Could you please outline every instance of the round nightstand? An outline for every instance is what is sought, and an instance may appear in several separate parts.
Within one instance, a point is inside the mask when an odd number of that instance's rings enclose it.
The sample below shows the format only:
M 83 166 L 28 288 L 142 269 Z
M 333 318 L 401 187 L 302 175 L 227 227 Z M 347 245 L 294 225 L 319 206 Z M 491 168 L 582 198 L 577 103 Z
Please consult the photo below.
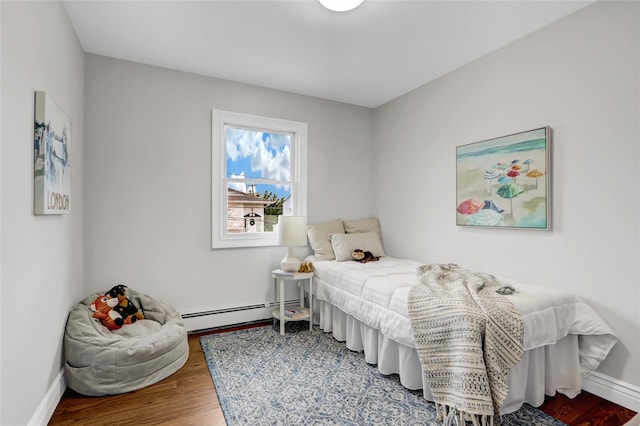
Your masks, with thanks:
M 280 320 L 280 334 L 284 336 L 285 332 L 285 323 L 289 321 L 296 321 L 309 320 L 309 330 L 312 330 L 312 302 L 313 272 L 303 273 L 295 273 L 285 272 L 278 269 L 271 272 L 274 280 L 274 306 L 278 306 L 273 312 L 274 318 Z M 284 287 L 285 283 L 294 283 L 299 281 L 300 293 L 300 305 L 290 308 L 285 309 L 284 292 Z M 304 280 L 308 280 L 309 284 L 309 293 L 308 298 L 309 302 L 309 306 L 305 308 L 304 299 L 305 287 Z

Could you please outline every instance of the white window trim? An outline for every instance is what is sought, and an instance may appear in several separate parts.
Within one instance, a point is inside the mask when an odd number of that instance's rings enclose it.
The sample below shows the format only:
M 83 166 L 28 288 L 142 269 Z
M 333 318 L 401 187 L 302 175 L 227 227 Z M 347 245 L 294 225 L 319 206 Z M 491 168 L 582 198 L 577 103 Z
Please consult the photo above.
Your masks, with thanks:
M 211 176 L 212 186 L 212 194 L 211 217 L 212 249 L 227 248 L 271 246 L 277 246 L 277 235 L 273 233 L 253 233 L 229 234 L 226 229 L 227 191 L 223 184 L 225 178 L 224 174 L 226 169 L 226 144 L 225 125 L 240 126 L 252 128 L 258 128 L 279 133 L 288 132 L 294 135 L 292 143 L 292 176 L 291 180 L 293 199 L 293 215 L 306 216 L 307 198 L 307 123 L 225 111 L 213 109 L 212 114 L 212 172 Z

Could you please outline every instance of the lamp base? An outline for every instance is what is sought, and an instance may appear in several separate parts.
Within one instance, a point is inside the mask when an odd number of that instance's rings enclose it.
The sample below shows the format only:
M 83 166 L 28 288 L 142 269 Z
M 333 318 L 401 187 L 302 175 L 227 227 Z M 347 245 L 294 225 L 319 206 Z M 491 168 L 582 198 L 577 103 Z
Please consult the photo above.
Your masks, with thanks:
M 280 268 L 282 271 L 289 272 L 296 272 L 298 271 L 301 264 L 301 261 L 297 259 L 289 259 L 286 261 L 282 260 L 280 264 Z
M 280 263 L 280 269 L 286 272 L 297 272 L 299 269 L 302 262 L 297 258 L 294 251 L 293 252 L 293 247 L 290 246 L 287 253 Z

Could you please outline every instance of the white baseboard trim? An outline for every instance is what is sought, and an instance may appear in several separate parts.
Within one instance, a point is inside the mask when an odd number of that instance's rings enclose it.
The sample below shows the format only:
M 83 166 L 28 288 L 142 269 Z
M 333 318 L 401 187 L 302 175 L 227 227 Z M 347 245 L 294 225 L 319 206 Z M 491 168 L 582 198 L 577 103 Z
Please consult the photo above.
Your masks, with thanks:
M 638 414 L 635 416 L 630 420 L 623 425 L 625 426 L 639 426 L 640 424 L 640 414 Z
M 43 399 L 27 424 L 30 426 L 38 426 L 47 425 L 52 416 L 66 389 L 67 385 L 64 375 L 64 369 L 61 369 L 55 378 L 52 384 L 45 395 Z
M 583 389 L 602 398 L 627 408 L 636 412 L 640 412 L 640 387 L 636 386 L 597 372 L 596 371 L 583 379 L 582 386 Z
M 267 319 L 273 319 L 272 312 L 277 305 L 273 302 L 267 302 L 260 305 L 253 305 L 236 307 L 209 311 L 182 314 L 182 319 L 188 332 L 197 332 L 203 330 L 213 329 L 218 327 L 236 324 L 240 324 Z M 299 305 L 299 299 L 285 300 L 285 307 L 290 307 Z
M 213 315 L 209 315 L 187 318 L 183 318 L 183 321 L 188 332 L 197 332 L 235 324 L 240 324 L 270 318 L 272 317 L 271 311 L 274 309 L 263 308 L 250 311 L 238 312 L 231 312 Z

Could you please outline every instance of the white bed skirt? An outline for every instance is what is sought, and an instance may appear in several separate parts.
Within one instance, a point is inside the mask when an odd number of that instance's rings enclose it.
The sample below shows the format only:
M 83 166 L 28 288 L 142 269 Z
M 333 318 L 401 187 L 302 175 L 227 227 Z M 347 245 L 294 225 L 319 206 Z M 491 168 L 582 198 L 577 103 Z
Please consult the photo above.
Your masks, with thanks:
M 509 393 L 501 409 L 502 414 L 517 411 L 524 402 L 536 407 L 542 404 L 546 395 L 554 395 L 559 392 L 571 398 L 575 397 L 581 390 L 581 376 L 579 358 L 578 336 L 570 334 L 560 340 L 555 344 L 525 351 L 521 361 L 509 372 Z M 347 348 L 354 351 L 363 352 L 367 363 L 374 364 L 383 375 L 398 374 L 402 385 L 410 389 L 423 389 L 423 395 L 429 402 L 433 400 L 428 386 L 425 382 L 416 349 L 399 343 L 389 338 L 376 329 L 361 322 L 327 302 L 314 298 L 314 323 L 319 325 L 322 330 L 333 335 L 336 340 L 346 343 Z

